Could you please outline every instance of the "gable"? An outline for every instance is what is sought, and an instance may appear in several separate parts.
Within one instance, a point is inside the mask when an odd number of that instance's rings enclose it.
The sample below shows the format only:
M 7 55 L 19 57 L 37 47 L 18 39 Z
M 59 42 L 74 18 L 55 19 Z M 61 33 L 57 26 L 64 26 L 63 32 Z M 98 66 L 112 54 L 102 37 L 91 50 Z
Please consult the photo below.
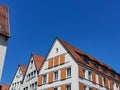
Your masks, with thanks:
M 33 58 L 32 56 L 28 65 L 28 67 L 26 73 L 26 74 L 34 70 L 36 70 L 36 68 L 35 63 Z
M 60 55 L 64 53 L 67 53 L 66 49 L 64 48 L 60 42 L 56 39 L 53 44 L 49 52 L 48 53 L 47 57 L 45 58 L 47 59 Z
M 25 82 L 27 79 L 27 75 L 34 71 L 36 71 L 36 67 L 35 64 L 34 59 L 35 58 L 31 57 L 29 62 L 27 68 L 24 79 Z
M 23 86 L 26 86 L 29 80 L 33 79 L 31 78 L 35 79 L 37 79 L 32 77 L 37 77 L 37 72 L 34 59 L 32 55 L 31 56 L 28 64 L 25 75 L 23 79 Z
M 66 63 L 70 65 L 70 64 L 74 64 L 75 63 L 76 64 L 75 60 L 73 60 L 73 58 L 70 54 L 66 49 L 67 48 L 63 48 L 65 47 L 60 43 L 58 39 L 55 39 L 55 40 L 52 45 L 48 53 L 42 66 L 40 70 L 39 69 L 39 74 L 42 73 L 49 72 L 50 69 L 47 68 L 51 68 L 54 67 L 58 66 L 59 69 L 62 65 L 63 66 L 67 64 Z M 50 67 L 49 66 L 50 61 L 52 58 L 52 63 L 51 61 L 52 66 Z
M 9 87 L 10 88 L 12 88 L 11 84 L 12 86 L 12 82 L 13 83 L 19 82 L 23 80 L 23 74 L 21 69 L 20 66 L 19 66 L 15 74 Z

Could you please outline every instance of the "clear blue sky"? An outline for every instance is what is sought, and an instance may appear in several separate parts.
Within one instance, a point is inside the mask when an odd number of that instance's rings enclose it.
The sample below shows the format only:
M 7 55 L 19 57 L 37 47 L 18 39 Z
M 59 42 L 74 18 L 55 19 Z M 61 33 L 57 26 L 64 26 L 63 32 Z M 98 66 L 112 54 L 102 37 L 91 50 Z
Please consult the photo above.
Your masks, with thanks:
M 60 37 L 65 40 L 84 51 L 90 54 L 99 59 L 105 63 L 111 66 L 118 72 L 120 72 L 120 18 L 120 0 L 67 0 L 0 0 L 1 3 L 3 3 L 9 7 L 9 17 L 10 23 L 11 37 L 9 40 L 6 57 L 5 62 L 2 79 L 1 83 L 9 83 L 12 79 L 18 66 L 18 64 L 27 64 L 29 60 L 31 53 L 31 52 L 35 52 L 44 56 L 45 56 L 48 51 L 49 50 L 52 43 L 56 36 Z

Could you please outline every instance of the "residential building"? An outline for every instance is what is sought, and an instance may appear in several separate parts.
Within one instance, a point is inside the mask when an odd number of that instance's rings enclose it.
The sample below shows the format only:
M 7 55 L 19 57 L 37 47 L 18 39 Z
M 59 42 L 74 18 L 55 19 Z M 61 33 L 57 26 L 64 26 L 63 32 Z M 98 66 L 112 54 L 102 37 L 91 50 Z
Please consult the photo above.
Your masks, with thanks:
M 113 69 L 109 66 L 102 62 L 90 55 L 84 52 L 73 46 L 67 42 L 59 38 L 56 38 L 51 47 L 44 61 L 44 62 L 39 71 L 38 82 L 38 89 L 36 90 L 120 90 L 120 74 L 118 73 Z M 26 90 L 35 90 L 33 89 L 23 89 Z
M 21 63 L 18 67 L 18 68 L 13 78 L 8 90 L 22 90 L 22 81 L 26 71 L 26 66 L 22 64 Z
M 32 53 L 27 67 L 25 75 L 23 81 L 23 90 L 37 90 L 37 89 L 38 83 L 37 85 L 38 77 L 38 71 L 39 69 L 42 65 L 44 61 L 44 57 L 38 55 L 34 53 Z
M 10 36 L 9 28 L 8 17 L 8 11 L 7 7 L 1 4 L 0 5 L 0 80 L 1 78 L 2 72 L 4 64 L 4 63 L 6 52 L 7 47 L 8 39 Z
M 0 90 L 8 90 L 9 84 L 0 84 Z

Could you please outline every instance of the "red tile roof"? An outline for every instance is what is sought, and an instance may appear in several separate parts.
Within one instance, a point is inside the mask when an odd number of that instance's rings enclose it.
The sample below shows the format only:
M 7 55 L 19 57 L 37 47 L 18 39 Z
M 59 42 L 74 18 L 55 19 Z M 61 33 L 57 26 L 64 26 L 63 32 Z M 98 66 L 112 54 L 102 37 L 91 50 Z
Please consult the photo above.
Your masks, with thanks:
M 116 71 L 111 68 L 113 67 L 109 67 L 111 66 L 105 64 L 99 60 L 88 54 L 73 46 L 67 42 L 59 38 L 56 39 L 59 40 L 59 41 L 66 49 L 73 57 L 78 63 L 81 63 L 90 67 L 91 68 L 92 68 L 102 73 L 104 72 L 103 71 L 102 67 L 106 67 L 108 70 L 113 71 L 115 72 Z M 99 64 L 99 68 L 97 70 L 95 67 L 92 63 L 86 64 L 85 63 L 84 58 L 81 57 L 87 57 L 90 61 L 95 62 L 97 62 Z M 115 79 L 120 81 L 120 80 L 119 77 L 120 79 L 120 74 L 116 73 L 117 75 L 117 77 L 113 77 L 110 73 L 111 72 L 107 73 L 108 74 L 104 73 L 105 74 L 108 76 L 109 76 Z
M 25 75 L 26 69 L 27 67 L 25 65 L 21 64 L 19 65 L 23 74 L 24 75 Z
M 1 31 L 0 29 L 0 35 L 6 36 L 8 39 L 10 36 L 9 28 L 8 17 L 8 11 L 7 6 L 4 6 L 4 5 L 0 3 L 0 16 L 2 16 L 2 18 L 0 18 L 0 24 L 4 27 Z
M 9 86 L 9 84 L 0 84 L 0 90 L 8 90 Z
M 39 69 L 42 65 L 44 61 L 44 57 L 41 56 L 34 53 L 32 53 L 33 58 L 38 72 Z

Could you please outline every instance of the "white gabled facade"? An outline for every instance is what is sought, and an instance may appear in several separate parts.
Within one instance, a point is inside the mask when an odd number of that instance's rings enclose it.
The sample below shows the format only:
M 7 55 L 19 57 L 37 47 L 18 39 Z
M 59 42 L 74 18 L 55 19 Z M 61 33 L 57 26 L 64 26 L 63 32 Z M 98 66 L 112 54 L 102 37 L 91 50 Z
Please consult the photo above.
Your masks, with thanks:
M 89 55 L 78 49 L 66 42 L 58 38 L 58 39 L 55 40 L 46 58 L 41 68 L 40 69 L 38 79 L 38 89 L 36 90 L 120 90 L 120 75 L 113 70 L 112 68 L 105 64 L 101 62 L 95 58 Z
M 39 68 L 41 64 L 39 63 L 42 63 L 43 57 L 33 54 L 32 54 L 28 65 L 27 68 L 23 81 L 23 90 L 37 90 L 37 86 L 38 76 L 38 68 Z
M 19 65 L 17 70 L 12 80 L 12 82 L 11 82 L 8 90 L 23 90 L 22 86 L 22 82 L 26 68 L 27 67 L 23 65 Z
M 80 50 L 66 42 L 58 38 L 54 40 L 54 42 L 47 55 L 45 59 L 41 56 L 34 54 L 31 55 L 28 66 L 27 67 L 26 72 L 24 75 L 24 76 L 23 80 L 15 77 L 18 75 L 18 70 L 13 80 L 9 90 L 120 90 L 120 75 L 114 71 L 111 67 L 103 63 L 95 58 Z M 18 83 L 16 82 L 20 81 L 21 80 L 23 81 L 22 84 L 21 89 Z
M 39 75 L 38 86 L 38 90 L 53 90 L 55 89 L 53 88 L 58 88 L 54 90 L 62 90 L 63 87 L 64 89 L 64 86 L 72 86 L 70 87 L 71 89 L 72 90 L 77 90 L 79 86 L 77 80 L 78 82 L 78 72 L 77 70 L 78 66 L 76 62 L 75 62 L 71 56 L 67 51 L 61 44 L 57 39 L 54 42 L 54 43 L 48 54 L 44 63 L 40 70 Z M 52 57 L 52 61 L 53 63 L 51 64 L 53 64 L 51 68 L 49 68 L 49 63 L 50 63 L 49 61 Z M 58 79 L 55 80 L 55 72 L 58 72 Z M 44 83 L 44 75 L 47 75 L 47 78 L 46 83 Z M 62 56 L 64 59 L 64 61 L 61 65 L 60 63 L 61 61 L 60 60 Z M 62 72 L 66 73 L 65 75 L 63 74 L 62 76 Z M 50 83 L 49 80 L 51 78 L 52 77 L 52 79 Z M 56 61 L 53 60 L 57 60 L 58 59 L 57 63 L 56 65 Z M 52 75 L 51 77 L 50 74 L 52 71 Z M 67 72 L 70 72 L 68 76 L 67 73 Z M 67 68 L 69 68 L 69 71 L 67 71 Z M 57 58 L 57 59 L 54 58 L 58 57 Z M 57 79 L 57 74 L 56 77 Z M 63 80 L 62 78 L 63 76 Z M 72 72 L 73 71 L 75 72 Z
M 37 86 L 37 78 L 38 80 L 37 76 L 38 77 L 36 68 L 35 63 L 33 59 L 33 58 L 32 56 L 28 65 L 27 69 L 23 82 L 23 90 L 36 90 Z M 33 87 L 35 89 L 30 89 Z M 30 86 L 33 85 L 35 86 Z

